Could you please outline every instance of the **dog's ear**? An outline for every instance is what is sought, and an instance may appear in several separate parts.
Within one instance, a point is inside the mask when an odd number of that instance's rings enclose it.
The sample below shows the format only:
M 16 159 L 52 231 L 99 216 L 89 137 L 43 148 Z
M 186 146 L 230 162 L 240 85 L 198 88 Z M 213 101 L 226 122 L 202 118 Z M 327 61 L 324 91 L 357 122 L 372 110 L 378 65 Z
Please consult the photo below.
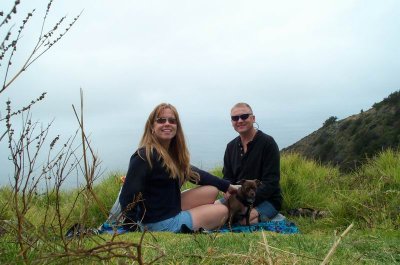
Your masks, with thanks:
M 263 184 L 262 183 L 260 180 L 256 179 L 255 182 L 258 188 L 259 187 Z

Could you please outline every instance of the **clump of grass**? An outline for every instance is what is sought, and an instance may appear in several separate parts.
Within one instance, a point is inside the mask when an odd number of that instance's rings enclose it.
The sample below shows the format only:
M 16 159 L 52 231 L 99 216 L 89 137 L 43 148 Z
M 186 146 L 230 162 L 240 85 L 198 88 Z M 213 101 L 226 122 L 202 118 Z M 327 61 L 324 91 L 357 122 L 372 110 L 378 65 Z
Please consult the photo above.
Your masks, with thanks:
M 106 208 L 107 212 L 111 208 L 114 203 L 121 188 L 123 183 L 122 182 L 121 177 L 126 174 L 119 172 L 113 172 L 99 184 L 95 185 L 94 190 Z M 95 205 L 91 205 L 89 208 L 90 213 L 97 217 L 93 219 L 93 223 L 100 224 L 105 221 L 105 217 L 103 212 Z
M 222 167 L 217 167 L 213 169 L 209 172 L 214 175 L 222 178 L 223 176 L 222 171 Z
M 57 196 L 54 190 L 48 192 L 35 195 L 32 199 L 32 203 L 26 215 L 26 219 L 31 223 L 39 226 L 46 225 L 55 225 L 56 207 L 57 200 L 59 200 L 60 212 L 67 224 L 67 228 L 75 223 L 83 223 L 87 226 L 92 227 L 96 227 L 103 223 L 107 217 L 108 211 L 115 201 L 122 184 L 120 177 L 124 174 L 118 172 L 114 172 L 94 186 L 94 191 L 104 205 L 106 212 L 103 212 L 99 206 L 94 201 L 89 198 L 89 205 L 84 198 L 91 195 L 81 193 L 82 189 L 78 188 L 60 191 L 59 196 Z M 10 208 L 9 198 L 11 198 L 12 190 L 8 187 L 2 187 L 0 190 L 0 220 L 13 220 L 13 209 Z M 85 213 L 84 208 L 87 211 L 84 216 L 81 214 Z M 66 215 L 69 218 L 66 220 Z M 44 218 L 46 215 L 46 221 Z
M 12 218 L 12 214 L 9 203 L 10 198 L 12 198 L 12 191 L 11 187 L 6 187 L 6 186 L 0 188 L 0 220 L 8 220 Z
M 368 160 L 362 167 L 345 177 L 346 181 L 341 185 L 342 189 L 336 191 L 336 198 L 343 206 L 338 214 L 342 218 L 352 219 L 357 220 L 359 224 L 371 228 L 398 229 L 400 224 L 400 153 L 389 149 L 381 152 L 374 157 Z
M 292 153 L 294 154 L 283 154 L 281 161 L 281 184 L 284 200 L 284 209 L 288 209 L 306 207 L 317 209 L 328 209 L 333 210 L 336 206 L 332 199 L 334 195 L 333 190 L 338 187 L 338 181 L 340 178 L 340 174 L 338 168 L 329 166 L 324 166 L 312 160 L 305 159 L 305 158 L 298 154 Z
M 367 163 L 357 171 L 357 176 L 365 176 L 371 186 L 383 190 L 393 189 L 400 190 L 400 153 L 398 150 L 397 152 L 392 149 L 388 149 L 379 153 L 371 159 L 368 159 L 368 163 Z
M 400 153 L 392 150 L 386 150 L 369 159 L 362 167 L 352 173 L 341 174 L 336 167 L 321 165 L 312 160 L 308 160 L 297 154 L 286 154 L 282 156 L 281 171 L 281 182 L 284 198 L 284 209 L 308 207 L 320 210 L 327 210 L 330 216 L 324 220 L 326 225 L 343 227 L 353 222 L 360 227 L 394 229 L 399 228 L 400 214 Z

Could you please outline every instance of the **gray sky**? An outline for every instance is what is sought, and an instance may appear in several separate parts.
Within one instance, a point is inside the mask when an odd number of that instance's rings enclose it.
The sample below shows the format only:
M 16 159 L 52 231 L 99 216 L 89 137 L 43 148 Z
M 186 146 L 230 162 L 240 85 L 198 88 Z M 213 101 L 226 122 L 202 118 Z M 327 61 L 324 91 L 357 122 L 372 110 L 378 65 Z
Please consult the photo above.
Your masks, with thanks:
M 103 170 L 126 170 L 130 156 L 136 148 L 142 134 L 145 122 L 153 107 L 162 102 L 168 102 L 178 107 L 194 164 L 207 169 L 221 165 L 225 146 L 236 135 L 231 126 L 229 116 L 230 107 L 241 100 L 252 106 L 261 130 L 273 136 L 281 149 L 292 144 L 320 127 L 329 116 L 336 116 L 340 119 L 367 109 L 400 88 L 399 72 L 400 64 L 400 2 L 396 0 L 370 1 L 337 0 L 333 1 L 173 1 L 117 1 L 72 0 L 54 2 L 48 28 L 61 16 L 67 15 L 68 22 L 84 8 L 82 16 L 69 33 L 15 82 L 7 92 L 1 95 L 1 115 L 6 107 L 4 103 L 9 97 L 16 109 L 45 91 L 49 93 L 45 101 L 34 107 L 34 118 L 44 123 L 55 119 L 52 132 L 66 138 L 78 127 L 70 104 L 79 105 L 79 88 L 84 90 L 86 130 L 90 132 L 93 146 L 103 161 Z M 36 6 L 36 15 L 25 31 L 14 64 L 26 57 L 34 42 L 40 29 L 40 20 L 46 7 L 45 0 L 23 1 L 18 13 L 23 14 L 32 7 Z M 1 169 L 6 164 L 4 143 L 1 143 Z M 9 10 L 2 1 L 0 10 Z

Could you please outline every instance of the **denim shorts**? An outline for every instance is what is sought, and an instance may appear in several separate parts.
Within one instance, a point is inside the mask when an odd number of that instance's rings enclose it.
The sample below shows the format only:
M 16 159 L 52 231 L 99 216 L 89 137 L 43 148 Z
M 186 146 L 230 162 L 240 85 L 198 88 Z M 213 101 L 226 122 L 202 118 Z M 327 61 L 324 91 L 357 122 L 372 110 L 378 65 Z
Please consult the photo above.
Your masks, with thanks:
M 145 227 L 150 231 L 156 231 L 173 232 L 177 233 L 181 231 L 181 229 L 182 225 L 186 225 L 189 229 L 193 230 L 193 226 L 192 217 L 189 211 L 181 211 L 180 213 L 175 216 L 158 222 L 142 224 L 142 230 L 144 226 Z
M 254 207 L 257 211 L 259 214 L 259 222 L 264 222 L 269 221 L 272 219 L 279 213 L 271 203 L 267 201 L 265 201 Z M 220 202 L 223 203 L 226 201 L 224 198 L 219 199 Z

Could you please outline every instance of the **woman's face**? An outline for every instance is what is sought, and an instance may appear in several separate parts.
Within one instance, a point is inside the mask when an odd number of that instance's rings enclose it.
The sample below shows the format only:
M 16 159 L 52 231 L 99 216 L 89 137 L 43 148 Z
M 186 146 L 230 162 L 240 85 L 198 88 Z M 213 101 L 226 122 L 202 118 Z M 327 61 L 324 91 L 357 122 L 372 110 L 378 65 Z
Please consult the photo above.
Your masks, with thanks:
M 177 129 L 176 118 L 172 110 L 167 108 L 168 109 L 163 109 L 156 118 L 153 125 L 154 134 L 162 145 L 167 149 L 169 147 L 171 140 L 175 137 Z

